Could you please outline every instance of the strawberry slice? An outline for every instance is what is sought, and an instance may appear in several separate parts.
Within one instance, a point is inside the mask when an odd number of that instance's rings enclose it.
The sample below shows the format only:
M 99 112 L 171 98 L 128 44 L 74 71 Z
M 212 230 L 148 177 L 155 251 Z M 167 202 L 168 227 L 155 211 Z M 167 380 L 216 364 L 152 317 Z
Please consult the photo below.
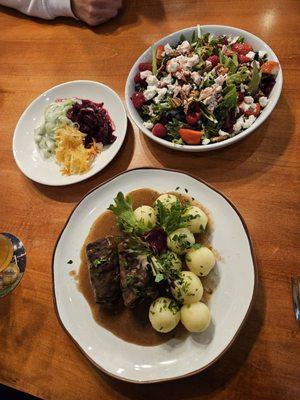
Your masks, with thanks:
M 268 61 L 263 64 L 262 64 L 261 68 L 261 72 L 267 74 L 277 75 L 277 74 L 279 71 L 279 63 L 275 61 Z
M 255 115 L 253 116 L 258 117 L 261 111 L 261 107 L 259 103 L 255 103 L 257 104 L 254 104 L 254 108 L 250 108 L 246 111 L 245 111 L 244 115 L 246 116 Z

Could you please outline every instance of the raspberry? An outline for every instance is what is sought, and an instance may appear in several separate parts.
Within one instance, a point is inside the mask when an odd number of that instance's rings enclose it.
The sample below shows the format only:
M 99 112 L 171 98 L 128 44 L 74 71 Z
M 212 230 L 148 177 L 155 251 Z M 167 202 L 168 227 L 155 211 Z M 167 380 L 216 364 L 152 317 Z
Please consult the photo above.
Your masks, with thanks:
M 234 43 L 231 48 L 231 50 L 239 54 L 245 55 L 250 51 L 252 50 L 252 46 L 250 44 L 246 43 Z
M 194 112 L 196 113 L 191 113 L 186 116 L 186 120 L 188 124 L 193 125 L 194 125 L 198 122 L 200 118 L 200 113 L 198 112 Z
M 238 59 L 239 63 L 246 63 L 250 61 L 250 59 L 246 56 L 242 54 L 238 54 Z
M 131 99 L 135 108 L 138 109 L 139 109 L 145 104 L 146 100 L 142 92 L 136 92 L 132 95 Z
M 167 131 L 166 127 L 162 124 L 160 123 L 156 123 L 152 129 L 152 134 L 153 132 L 154 136 L 162 138 L 166 136 L 167 132 Z
M 140 84 L 144 81 L 141 79 L 140 73 L 137 73 L 134 78 L 134 82 L 138 84 Z
M 140 72 L 148 70 L 152 71 L 152 64 L 150 63 L 144 62 L 146 63 L 140 63 L 138 67 L 138 68 Z
M 215 67 L 219 62 L 219 57 L 217 55 L 213 55 L 209 57 L 208 56 L 207 61 L 210 61 L 212 63 L 212 67 Z

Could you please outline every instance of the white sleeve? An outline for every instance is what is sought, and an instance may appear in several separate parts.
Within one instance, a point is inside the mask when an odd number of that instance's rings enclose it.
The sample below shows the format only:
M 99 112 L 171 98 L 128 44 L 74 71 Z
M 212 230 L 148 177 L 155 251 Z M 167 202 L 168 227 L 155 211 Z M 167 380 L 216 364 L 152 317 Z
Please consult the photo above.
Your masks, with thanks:
M 71 0 L 0 0 L 0 5 L 1 5 L 17 9 L 23 13 L 32 16 L 39 17 L 45 19 L 53 19 L 60 16 L 63 16 L 76 18 L 72 11 L 71 4 Z

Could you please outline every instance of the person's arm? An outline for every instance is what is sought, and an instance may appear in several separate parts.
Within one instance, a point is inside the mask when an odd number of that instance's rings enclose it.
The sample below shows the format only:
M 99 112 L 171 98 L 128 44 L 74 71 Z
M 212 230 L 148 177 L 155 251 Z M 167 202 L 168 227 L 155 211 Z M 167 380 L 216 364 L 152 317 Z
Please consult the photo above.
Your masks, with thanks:
M 122 0 L 0 0 L 0 5 L 14 8 L 25 14 L 46 19 L 53 19 L 59 16 L 63 16 L 77 18 L 85 22 L 89 25 L 94 26 L 98 25 L 116 16 L 122 5 Z
M 71 0 L 0 0 L 0 5 L 10 7 L 16 9 L 25 14 L 32 16 L 39 17 L 45 19 L 53 19 L 59 16 L 75 17 L 72 11 L 71 4 Z

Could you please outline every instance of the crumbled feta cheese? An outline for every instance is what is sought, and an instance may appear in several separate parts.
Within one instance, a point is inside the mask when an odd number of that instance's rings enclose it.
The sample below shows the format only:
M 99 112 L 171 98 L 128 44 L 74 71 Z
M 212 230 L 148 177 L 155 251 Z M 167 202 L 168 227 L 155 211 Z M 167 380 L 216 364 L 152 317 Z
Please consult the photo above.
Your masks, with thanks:
M 155 86 L 157 87 L 159 83 L 159 82 L 155 75 L 149 75 L 146 79 L 147 84 L 150 86 Z
M 229 133 L 224 131 L 220 129 L 218 132 L 219 136 L 225 136 L 229 135 Z
M 149 76 L 152 75 L 152 72 L 148 70 L 140 72 L 140 75 L 141 79 L 145 79 Z
M 235 36 L 233 37 L 229 37 L 228 40 L 228 44 L 231 45 L 235 43 L 236 43 L 239 38 L 239 36 Z
M 186 61 L 186 63 L 187 67 L 191 68 L 198 64 L 199 62 L 199 56 L 196 54 L 195 53 L 192 57 L 188 57 Z
M 166 85 L 171 84 L 172 80 L 172 78 L 171 74 L 168 74 L 166 77 L 162 78 L 161 78 L 160 82 L 161 86 L 162 86 Z
M 164 97 L 167 92 L 167 88 L 160 88 L 162 89 L 157 88 L 156 90 L 158 95 L 154 98 L 154 101 L 156 104 L 160 102 L 163 97 Z
M 242 83 L 240 85 L 240 90 L 243 94 L 245 92 L 248 87 L 248 86 Z
M 206 67 L 208 68 L 212 67 L 212 65 L 211 61 L 207 60 L 205 62 Z
M 191 74 L 191 77 L 193 81 L 194 81 L 196 85 L 199 85 L 201 81 L 201 76 L 199 72 L 195 71 L 194 70 Z
M 246 96 L 244 97 L 244 101 L 246 104 L 250 104 L 254 103 L 254 100 L 252 96 Z
M 191 47 L 189 42 L 185 40 L 181 44 L 177 46 L 176 50 L 180 53 L 184 54 L 188 53 Z
M 243 102 L 239 105 L 239 109 L 240 107 L 244 112 L 248 110 L 251 106 L 251 105 L 244 102 Z
M 174 50 L 170 45 L 168 42 L 164 47 L 164 51 L 165 55 L 171 55 L 174 51 Z
M 150 100 L 156 95 L 156 91 L 158 89 L 154 86 L 148 86 L 146 90 L 143 93 L 144 96 L 146 100 Z
M 263 108 L 267 106 L 266 105 L 268 104 L 268 98 L 264 96 L 263 96 L 259 98 L 259 103 Z
M 153 127 L 153 123 L 150 121 L 147 121 L 143 122 L 143 125 L 148 129 L 152 129 Z
M 202 144 L 205 145 L 209 144 L 210 143 L 210 139 L 206 138 L 205 137 L 202 141 Z
M 259 58 L 262 58 L 266 56 L 267 52 L 265 51 L 260 51 L 258 52 Z
M 153 111 L 153 106 L 151 103 L 148 107 L 148 112 L 149 116 L 155 116 L 154 112 Z
M 251 115 L 246 119 L 245 119 L 242 125 L 244 129 L 246 129 L 250 127 L 254 122 L 256 119 L 257 118 L 253 115 Z
M 173 97 L 176 97 L 179 93 L 181 89 L 181 87 L 176 80 L 175 84 L 171 84 L 167 85 L 168 91 L 171 94 L 173 94 Z
M 227 51 L 227 46 L 224 44 L 221 49 L 221 52 L 224 53 Z
M 184 84 L 182 87 L 182 90 L 187 96 L 191 90 L 191 85 L 189 84 Z
M 251 51 L 250 51 L 246 54 L 246 58 L 247 57 L 251 60 L 253 60 L 255 56 L 255 52 Z
M 223 75 L 219 75 L 214 81 L 216 84 L 222 86 L 227 77 L 227 74 Z
M 240 132 L 243 126 L 244 120 L 243 116 L 242 116 L 238 118 L 236 122 L 233 126 L 233 129 L 235 133 L 236 133 Z
M 167 64 L 166 68 L 167 72 L 171 73 L 176 71 L 179 67 L 179 63 L 176 59 L 176 58 L 172 59 L 167 63 Z

